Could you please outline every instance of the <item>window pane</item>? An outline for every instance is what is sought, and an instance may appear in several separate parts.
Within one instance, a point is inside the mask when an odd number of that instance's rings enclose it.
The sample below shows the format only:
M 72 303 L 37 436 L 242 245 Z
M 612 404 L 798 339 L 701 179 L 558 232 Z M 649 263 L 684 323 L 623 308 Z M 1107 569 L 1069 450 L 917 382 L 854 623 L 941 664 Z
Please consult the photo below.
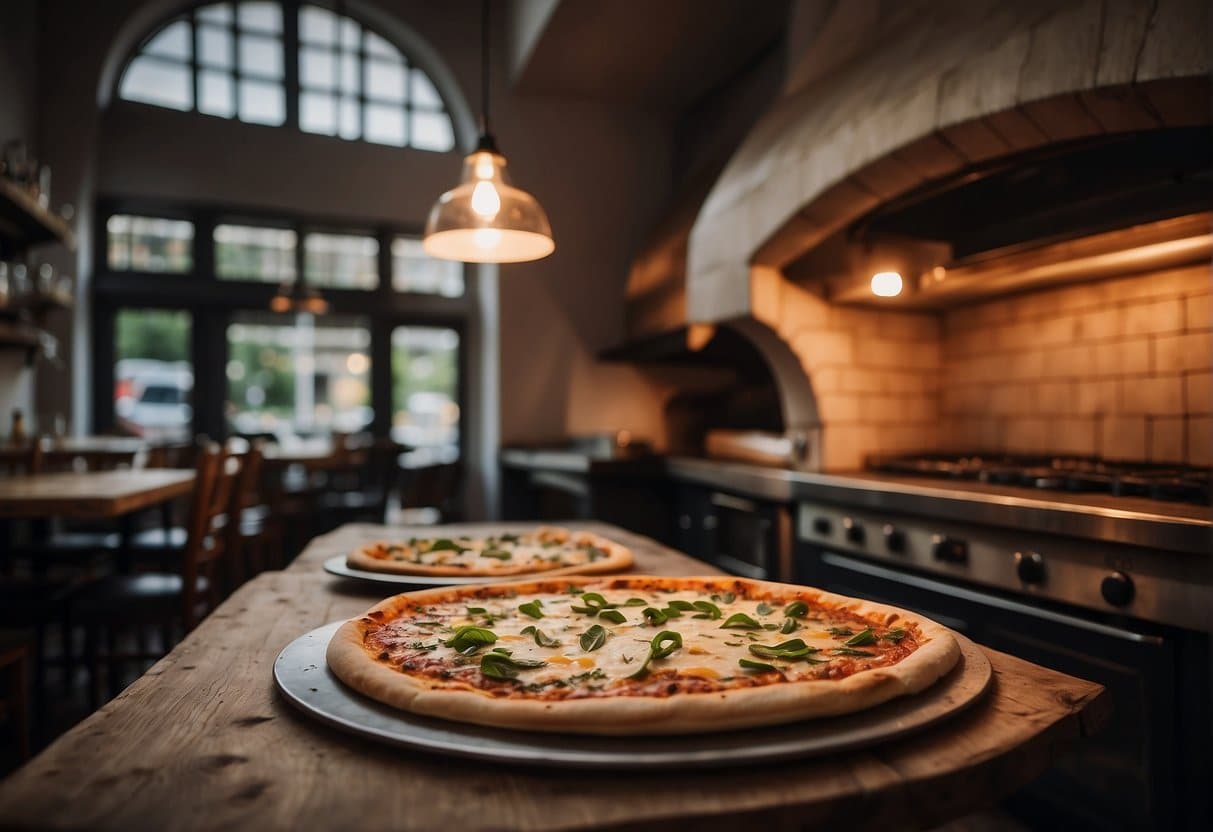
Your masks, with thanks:
M 189 23 L 183 20 L 178 20 L 165 27 L 151 39 L 143 49 L 141 53 L 156 55 L 184 62 L 190 60 L 191 50 L 191 27 Z
M 335 45 L 337 34 L 337 25 L 336 16 L 330 11 L 313 6 L 303 6 L 300 11 L 299 24 L 300 40 L 323 45 Z
M 443 152 L 451 150 L 454 146 L 453 129 L 448 115 L 444 112 L 413 111 L 411 115 L 411 145 L 419 149 Z
M 336 87 L 336 61 L 332 51 L 305 47 L 300 49 L 300 81 L 303 86 L 330 89 Z
M 436 89 L 426 74 L 420 70 L 414 69 L 409 72 L 410 82 L 410 98 L 412 106 L 424 109 L 443 109 L 443 103 Z
M 113 215 L 107 219 L 107 261 L 111 269 L 162 272 L 184 272 L 192 269 L 193 224 L 187 221 L 125 215 Z
M 230 30 L 203 25 L 199 29 L 199 59 L 201 63 L 221 69 L 229 69 L 232 65 L 232 38 Z
M 361 27 L 354 21 L 344 17 L 341 21 L 340 31 L 341 35 L 340 39 L 343 47 L 347 49 L 357 50 L 360 44 Z
M 201 8 L 197 11 L 197 15 L 200 20 L 211 22 L 222 25 L 230 24 L 232 20 L 232 12 L 230 4 L 226 3 L 218 3 Z
M 409 464 L 416 465 L 455 461 L 459 454 L 459 431 L 460 409 L 458 398 L 458 377 L 460 338 L 458 332 L 448 328 L 403 326 L 395 329 L 392 335 L 393 412 L 392 419 L 392 436 L 397 441 L 418 449 L 409 455 Z
M 214 232 L 216 271 L 221 278 L 278 283 L 295 278 L 296 234 L 293 230 L 226 224 L 216 225 Z
M 366 78 L 367 96 L 390 102 L 404 102 L 405 69 L 403 63 L 389 63 L 379 60 L 369 60 L 366 65 Z
M 402 109 L 388 106 L 369 104 L 367 108 L 366 139 L 373 142 L 398 146 L 405 146 L 405 134 L 404 113 Z
M 459 297 L 464 293 L 463 268 L 462 263 L 432 258 L 425 253 L 420 239 L 397 237 L 392 241 L 392 262 L 393 288 L 400 291 L 436 294 L 448 297 Z
M 377 268 L 378 242 L 373 237 L 320 233 L 310 233 L 305 236 L 305 273 L 309 284 L 323 287 L 372 289 L 378 285 Z
M 201 70 L 199 80 L 199 101 L 198 108 L 200 112 L 225 117 L 232 117 L 235 112 L 235 100 L 232 77 L 226 73 L 206 70 Z
M 188 439 L 191 433 L 193 375 L 190 360 L 190 316 L 188 312 L 152 309 L 128 309 L 119 311 L 115 317 L 114 413 L 118 427 L 128 433 L 159 441 L 180 441 Z
M 281 440 L 336 431 L 355 432 L 364 429 L 372 420 L 370 401 L 370 331 L 364 320 L 358 318 L 327 316 L 317 319 L 309 315 L 279 316 L 262 313 L 237 313 L 227 330 L 229 360 L 226 369 L 228 389 L 226 410 L 230 429 L 238 433 L 273 433 Z
M 337 113 L 335 99 L 331 95 L 305 92 L 300 97 L 300 128 L 307 132 L 329 135 L 334 135 L 337 131 Z
M 349 139 L 357 139 L 361 133 L 361 111 L 358 100 L 354 98 L 347 97 L 342 99 L 340 107 L 340 128 L 339 133 L 342 138 Z
M 276 39 L 252 35 L 241 35 L 239 40 L 240 72 L 273 78 L 281 78 L 283 73 L 282 44 Z
M 276 34 L 282 31 L 281 7 L 278 3 L 264 2 L 244 2 L 239 5 L 238 13 L 239 26 L 243 29 L 253 29 Z
M 279 84 L 244 79 L 239 84 L 239 117 L 241 121 L 277 126 L 282 124 L 285 119 L 284 91 Z
M 401 58 L 401 53 L 396 47 L 386 40 L 373 32 L 366 32 L 366 45 L 368 53 L 373 55 L 397 60 Z
M 359 70 L 359 63 L 357 55 L 346 53 L 342 55 L 340 66 L 340 89 L 347 94 L 357 94 L 361 85 L 361 74 Z
M 158 59 L 139 55 L 132 60 L 122 78 L 119 94 L 122 99 L 182 110 L 189 110 L 193 107 L 192 85 L 188 65 L 177 65 Z

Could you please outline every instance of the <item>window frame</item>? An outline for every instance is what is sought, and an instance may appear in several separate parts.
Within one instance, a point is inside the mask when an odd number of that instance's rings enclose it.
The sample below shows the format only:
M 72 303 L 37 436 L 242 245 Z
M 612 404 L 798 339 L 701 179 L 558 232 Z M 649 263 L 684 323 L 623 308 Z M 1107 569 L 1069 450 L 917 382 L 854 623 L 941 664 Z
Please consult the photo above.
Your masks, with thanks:
M 114 82 L 112 99 L 127 105 L 153 107 L 260 127 L 289 128 L 300 134 L 344 141 L 359 141 L 384 147 L 414 150 L 427 153 L 459 153 L 457 132 L 450 107 L 430 74 L 393 38 L 377 29 L 354 11 L 342 6 L 335 8 L 324 0 L 272 0 L 282 11 L 282 30 L 276 34 L 239 23 L 238 7 L 241 0 L 206 0 L 165 16 L 149 29 L 127 56 Z M 344 94 L 339 85 L 330 90 L 302 83 L 299 61 L 304 48 L 330 51 L 337 62 L 345 52 L 338 33 L 336 42 L 328 47 L 301 41 L 299 19 L 302 6 L 315 6 L 354 23 L 360 28 L 357 49 L 358 88 L 356 94 Z M 121 94 L 122 82 L 135 58 L 144 58 L 174 67 L 184 67 L 189 73 L 190 107 L 183 109 L 123 98 Z M 367 43 L 372 34 L 397 49 L 403 71 L 404 97 L 399 103 L 368 94 L 369 67 L 374 62 L 387 60 L 372 52 Z M 240 119 L 239 90 L 242 79 L 281 85 L 285 99 L 282 124 L 259 122 Z M 239 58 L 241 34 L 277 38 L 281 46 L 283 65 L 280 79 L 242 68 Z M 336 130 L 332 134 L 303 130 L 300 116 L 303 93 L 331 95 L 336 103 Z M 368 110 L 372 105 L 397 107 L 403 122 L 403 143 L 399 145 L 367 140 Z M 450 126 L 451 146 L 444 151 L 413 144 L 413 115 L 418 112 L 445 116 Z M 231 83 L 232 113 L 227 116 L 204 112 L 200 108 L 202 71 L 224 74 Z M 181 60 L 146 52 L 146 48 L 164 29 L 178 21 L 185 21 L 190 27 L 189 59 Z M 230 66 L 223 68 L 200 58 L 201 27 L 225 30 L 231 39 L 229 54 Z M 345 97 L 358 102 L 359 135 L 355 138 L 343 138 L 340 129 L 340 106 Z M 439 100 L 439 106 L 418 106 L 413 97 L 412 74 L 415 70 L 425 75 Z M 199 19 L 199 10 L 218 2 L 228 2 L 233 8 L 232 18 L 226 25 Z
M 266 312 L 279 284 L 218 277 L 215 264 L 214 227 L 220 224 L 241 222 L 296 231 L 296 274 L 303 274 L 304 237 L 308 232 L 368 234 L 378 240 L 377 286 L 372 289 L 320 288 L 333 315 L 365 318 L 370 332 L 372 432 L 376 437 L 389 437 L 394 409 L 392 382 L 392 333 L 397 326 L 446 327 L 459 334 L 457 397 L 460 413 L 458 436 L 460 458 L 466 457 L 469 425 L 469 326 L 474 314 L 474 269 L 463 263 L 464 294 L 456 299 L 436 294 L 396 291 L 392 284 L 391 240 L 397 236 L 420 236 L 422 228 L 331 217 L 300 216 L 222 205 L 121 198 L 99 198 L 94 223 L 94 261 L 98 265 L 89 289 L 94 317 L 92 332 L 93 433 L 105 433 L 117 427 L 111 394 L 100 394 L 113 389 L 115 319 L 120 310 L 138 308 L 181 310 L 190 313 L 192 322 L 190 352 L 194 373 L 192 432 L 219 438 L 227 435 L 223 411 L 227 396 L 226 364 L 228 360 L 227 329 L 237 311 Z M 194 223 L 194 268 L 188 272 L 115 271 L 108 268 L 106 223 L 111 214 L 130 214 L 188 220 Z M 198 356 L 212 357 L 200 363 Z

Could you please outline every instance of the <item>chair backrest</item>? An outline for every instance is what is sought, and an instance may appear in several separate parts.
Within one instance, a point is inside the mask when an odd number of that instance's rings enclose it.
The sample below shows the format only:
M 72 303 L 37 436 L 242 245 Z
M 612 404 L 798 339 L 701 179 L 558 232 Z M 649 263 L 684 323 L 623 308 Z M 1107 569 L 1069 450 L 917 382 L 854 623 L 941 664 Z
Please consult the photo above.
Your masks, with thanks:
M 196 461 L 195 457 L 199 447 L 196 442 L 181 442 L 155 445 L 148 449 L 147 462 L 147 467 L 152 468 L 186 469 L 195 467 Z
M 454 462 L 420 467 L 408 470 L 408 475 L 400 496 L 400 506 L 405 509 L 414 508 L 437 508 L 444 515 L 443 520 L 454 510 L 463 476 L 462 463 Z
M 227 521 L 224 529 L 228 575 L 231 590 L 245 582 L 247 573 L 242 543 L 241 523 L 244 509 L 262 503 L 259 493 L 260 481 L 264 458 L 265 440 L 255 440 L 241 456 L 239 472 L 232 487 L 226 512 Z
M 198 577 L 205 574 L 210 581 L 212 598 L 216 597 L 215 584 L 219 565 L 227 550 L 224 527 L 233 489 L 240 470 L 240 459 L 227 449 L 207 440 L 197 452 L 195 488 L 192 496 L 182 568 L 184 609 L 183 618 L 187 632 L 197 623 L 197 607 L 201 599 L 197 590 Z
M 109 471 L 133 468 L 138 454 L 137 450 L 125 451 L 73 451 L 52 447 L 44 451 L 43 464 L 43 471 L 72 471 L 76 472 Z
M 12 446 L 0 448 L 0 473 L 13 476 L 41 473 L 44 469 L 45 439 L 39 436 L 25 446 Z

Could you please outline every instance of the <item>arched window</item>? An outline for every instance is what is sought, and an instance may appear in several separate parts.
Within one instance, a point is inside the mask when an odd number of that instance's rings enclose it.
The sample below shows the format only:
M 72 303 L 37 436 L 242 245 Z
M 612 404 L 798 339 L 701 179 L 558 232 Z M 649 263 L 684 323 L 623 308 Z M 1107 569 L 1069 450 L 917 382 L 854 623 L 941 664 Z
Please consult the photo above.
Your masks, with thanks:
M 125 100 L 271 126 L 291 125 L 310 133 L 445 153 L 454 147 L 453 124 L 435 87 L 425 72 L 413 66 L 395 45 L 353 19 L 317 5 L 250 0 L 207 4 L 172 19 L 146 39 L 125 68 L 117 92 Z

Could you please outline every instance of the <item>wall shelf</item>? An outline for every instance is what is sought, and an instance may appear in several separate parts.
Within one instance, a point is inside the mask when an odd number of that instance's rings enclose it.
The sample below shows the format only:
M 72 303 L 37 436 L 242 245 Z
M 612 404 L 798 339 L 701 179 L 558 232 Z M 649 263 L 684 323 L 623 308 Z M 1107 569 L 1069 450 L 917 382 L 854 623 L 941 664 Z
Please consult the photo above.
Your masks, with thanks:
M 52 336 L 40 329 L 24 322 L 8 322 L 0 321 L 0 351 L 19 350 L 26 352 L 26 364 L 32 364 L 36 356 L 40 353 L 50 355 L 57 352 L 57 343 Z
M 57 242 L 72 250 L 75 245 L 75 238 L 70 226 L 63 218 L 40 206 L 36 198 L 14 182 L 0 178 L 0 249 L 10 252 L 23 249 L 35 244 L 47 242 Z

